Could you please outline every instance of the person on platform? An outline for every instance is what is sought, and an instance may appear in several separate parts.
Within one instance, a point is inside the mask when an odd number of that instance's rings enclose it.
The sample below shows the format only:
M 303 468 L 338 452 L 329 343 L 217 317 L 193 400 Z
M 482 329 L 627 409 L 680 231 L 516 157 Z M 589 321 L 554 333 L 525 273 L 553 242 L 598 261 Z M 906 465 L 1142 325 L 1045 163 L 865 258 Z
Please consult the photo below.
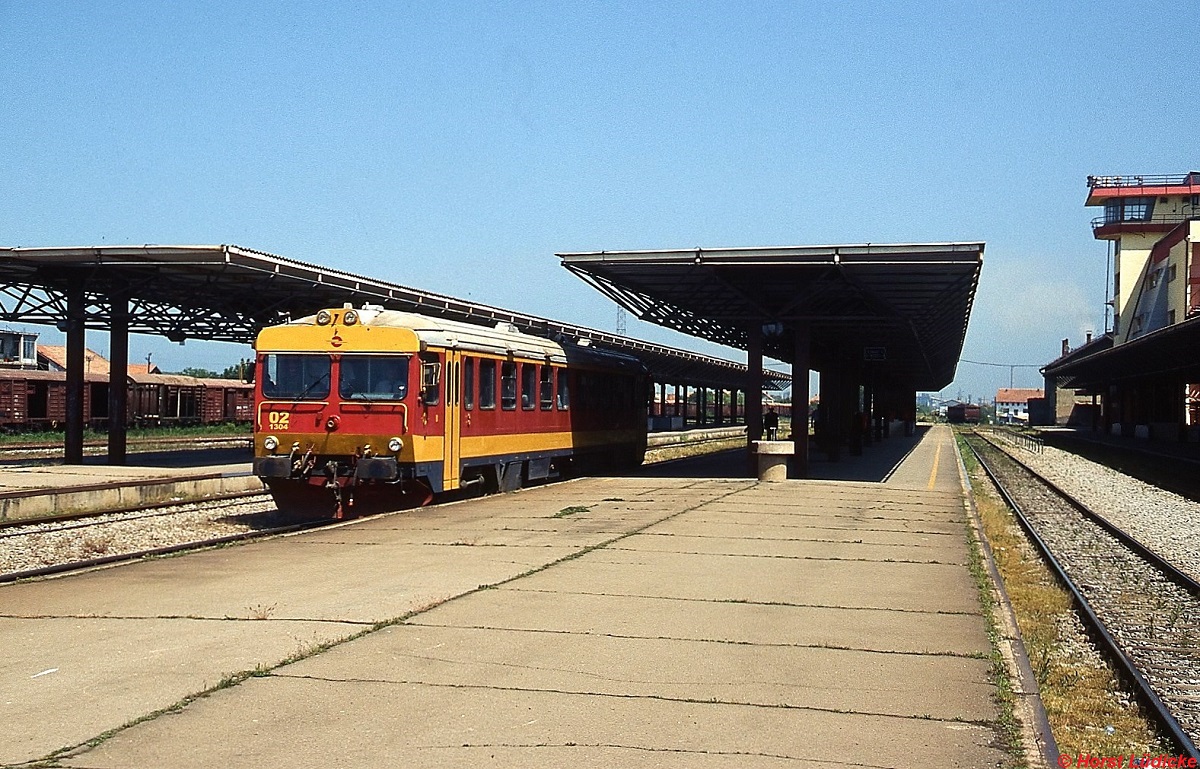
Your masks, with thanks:
M 763 417 L 763 424 L 766 440 L 776 440 L 779 424 L 779 417 L 772 406 Z

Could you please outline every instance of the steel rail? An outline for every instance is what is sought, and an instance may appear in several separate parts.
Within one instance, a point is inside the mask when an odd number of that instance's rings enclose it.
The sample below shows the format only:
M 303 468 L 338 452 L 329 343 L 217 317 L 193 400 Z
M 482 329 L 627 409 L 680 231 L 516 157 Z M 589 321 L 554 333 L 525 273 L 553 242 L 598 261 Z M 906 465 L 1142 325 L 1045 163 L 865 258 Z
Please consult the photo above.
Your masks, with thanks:
M 1086 518 L 1099 526 L 1127 547 L 1149 562 L 1179 586 L 1195 595 L 1200 597 L 1200 581 L 1181 570 L 1164 557 L 1151 549 L 1100 514 L 1091 509 L 1017 457 L 1010 454 L 989 439 L 976 432 L 979 437 L 1003 453 L 1011 461 L 1033 476 L 1042 484 L 1073 507 Z
M 991 466 L 972 442 L 967 439 L 967 444 L 1005 502 L 1013 511 L 1022 527 L 1034 543 L 1045 561 L 1072 595 L 1074 602 L 1090 627 L 1129 681 L 1133 683 L 1136 695 L 1155 715 L 1166 732 L 1175 743 L 1192 758 L 1200 761 L 1200 750 L 1184 730 L 1141 672 L 1108 631 L 1083 594 L 1037 531 L 1023 510 L 1000 480 Z M 1048 487 L 1074 506 L 1077 502 L 1056 486 L 1047 482 Z M 1035 473 L 1037 480 L 1044 480 Z M 1024 465 L 1009 457 L 1020 466 Z
M 0 584 L 97 567 L 117 563 L 171 554 L 297 531 L 342 522 L 330 520 L 317 520 L 193 541 L 136 551 L 0 574 Z M 103 525 L 104 521 L 91 524 L 81 522 L 89 518 L 211 502 L 267 495 L 263 490 L 216 495 L 199 500 L 163 502 L 119 510 L 76 513 L 50 517 L 0 521 L 0 529 L 80 520 L 80 526 Z M 700 445 L 733 440 L 739 437 L 735 435 L 673 442 L 649 448 L 648 451 Z M 665 464 L 680 459 L 650 461 L 645 464 Z M 154 513 L 131 519 L 136 520 L 170 513 Z M 0 534 L 0 538 L 22 534 Z
M 252 440 L 252 436 L 248 433 L 243 436 L 211 436 L 144 438 L 131 439 L 127 442 L 130 449 L 147 446 L 166 446 L 189 445 L 197 443 L 210 444 L 228 444 L 234 447 L 248 445 Z M 21 443 L 0 443 L 0 455 L 25 452 L 46 451 L 61 451 L 63 447 L 62 439 L 55 441 L 41 441 Z M 85 448 L 107 448 L 107 442 L 103 440 L 88 440 L 84 442 Z

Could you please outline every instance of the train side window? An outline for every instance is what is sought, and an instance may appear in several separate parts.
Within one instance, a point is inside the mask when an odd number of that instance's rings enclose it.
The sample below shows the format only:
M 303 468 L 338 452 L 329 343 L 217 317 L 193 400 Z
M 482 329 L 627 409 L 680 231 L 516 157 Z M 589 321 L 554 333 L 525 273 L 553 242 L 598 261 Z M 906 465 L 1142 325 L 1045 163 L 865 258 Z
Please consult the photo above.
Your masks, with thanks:
M 474 382 L 475 360 L 472 358 L 466 358 L 463 363 L 462 396 L 464 409 L 468 411 L 474 409 Z
M 441 365 L 438 355 L 433 353 L 422 353 L 420 357 L 421 363 L 421 401 L 428 406 L 437 405 L 440 400 L 440 381 Z
M 559 368 L 557 378 L 557 406 L 559 410 L 568 410 L 570 406 L 569 374 L 567 368 Z
M 343 399 L 372 401 L 381 400 L 396 401 L 406 398 L 409 361 L 407 356 L 361 355 L 343 355 L 340 362 L 339 385 L 339 394 Z
M 543 410 L 551 410 L 554 405 L 554 393 L 553 370 L 548 364 L 541 367 L 540 388 L 540 408 Z
M 501 407 L 505 410 L 513 410 L 516 408 L 517 396 L 517 367 L 514 362 L 504 361 L 501 367 Z
M 493 410 L 496 405 L 496 360 L 482 359 L 479 366 L 479 405 L 481 410 Z
M 523 410 L 531 410 L 535 407 L 535 403 L 537 383 L 537 369 L 535 364 L 525 363 L 521 367 L 521 374 L 522 378 L 521 387 L 521 404 Z

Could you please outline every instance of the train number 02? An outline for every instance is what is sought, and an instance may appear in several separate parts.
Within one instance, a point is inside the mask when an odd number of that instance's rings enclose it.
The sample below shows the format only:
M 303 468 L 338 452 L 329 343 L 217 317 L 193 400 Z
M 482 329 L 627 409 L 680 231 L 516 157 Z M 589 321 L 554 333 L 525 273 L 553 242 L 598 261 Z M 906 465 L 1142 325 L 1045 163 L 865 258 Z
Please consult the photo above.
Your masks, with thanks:
M 272 411 L 268 413 L 268 424 L 271 429 L 282 431 L 287 431 L 289 428 L 289 423 L 290 413 L 286 412 Z

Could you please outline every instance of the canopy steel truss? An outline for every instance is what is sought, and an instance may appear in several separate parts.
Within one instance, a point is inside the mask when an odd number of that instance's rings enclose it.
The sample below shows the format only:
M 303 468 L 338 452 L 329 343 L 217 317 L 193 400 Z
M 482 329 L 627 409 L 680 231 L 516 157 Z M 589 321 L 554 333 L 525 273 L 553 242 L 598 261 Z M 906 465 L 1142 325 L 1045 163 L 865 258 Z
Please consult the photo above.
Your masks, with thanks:
M 583 327 L 466 301 L 230 245 L 170 246 L 151 245 L 49 248 L 0 248 L 0 320 L 66 327 L 68 298 L 72 285 L 83 285 L 83 323 L 87 329 L 110 329 L 113 299 L 125 299 L 129 307 L 128 331 L 159 335 L 178 342 L 190 339 L 251 343 L 260 329 L 331 306 L 372 303 L 388 308 L 484 325 L 507 322 L 525 332 L 551 338 L 584 339 L 599 346 L 631 352 L 641 358 L 657 380 L 744 390 L 747 372 L 742 364 Z M 777 390 L 787 386 L 789 375 L 771 371 L 768 382 Z

